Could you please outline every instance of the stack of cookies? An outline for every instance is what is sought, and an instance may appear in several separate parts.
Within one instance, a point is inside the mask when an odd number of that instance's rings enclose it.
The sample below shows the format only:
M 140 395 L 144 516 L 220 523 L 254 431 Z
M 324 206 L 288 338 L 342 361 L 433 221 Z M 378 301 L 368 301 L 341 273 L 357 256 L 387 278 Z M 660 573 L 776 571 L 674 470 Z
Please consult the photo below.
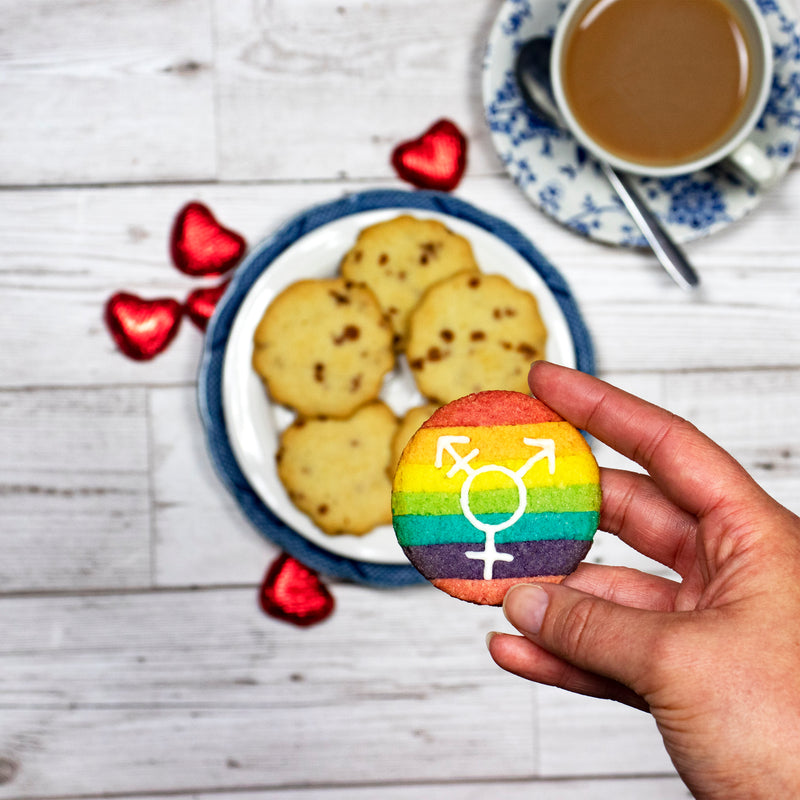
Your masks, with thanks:
M 292 502 L 326 534 L 365 534 L 378 525 L 391 523 L 391 476 L 407 440 L 438 406 L 473 392 L 489 389 L 526 391 L 529 363 L 544 356 L 547 334 L 534 297 L 499 275 L 486 274 L 478 267 L 469 241 L 436 220 L 403 215 L 363 229 L 341 263 L 340 274 L 333 278 L 298 281 L 279 294 L 268 306 L 254 334 L 253 366 L 273 400 L 296 411 L 296 419 L 282 434 L 276 459 L 278 474 Z M 401 422 L 379 397 L 386 375 L 405 357 L 420 393 L 430 402 L 410 410 Z

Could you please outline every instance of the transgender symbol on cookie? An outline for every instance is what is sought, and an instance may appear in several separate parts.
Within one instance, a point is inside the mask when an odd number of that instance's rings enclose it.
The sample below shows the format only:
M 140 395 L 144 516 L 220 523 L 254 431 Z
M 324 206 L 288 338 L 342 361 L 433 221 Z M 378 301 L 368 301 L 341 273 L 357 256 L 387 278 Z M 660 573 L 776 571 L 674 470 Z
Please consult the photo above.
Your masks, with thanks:
M 460 503 L 463 514 L 474 527 L 484 532 L 486 537 L 484 550 L 479 552 L 471 551 L 465 553 L 466 557 L 484 561 L 483 579 L 490 581 L 493 577 L 493 568 L 496 561 L 510 562 L 514 559 L 511 554 L 499 552 L 495 547 L 495 534 L 515 524 L 525 511 L 527 503 L 527 491 L 522 479 L 536 462 L 546 458 L 551 476 L 555 471 L 555 441 L 551 439 L 535 439 L 524 437 L 523 444 L 541 448 L 516 471 L 499 464 L 487 464 L 475 469 L 468 463 L 480 454 L 476 447 L 463 457 L 454 448 L 454 444 L 467 444 L 471 441 L 468 436 L 452 435 L 441 435 L 437 441 L 435 466 L 438 470 L 443 467 L 443 459 L 445 450 L 455 461 L 446 474 L 449 479 L 462 470 L 467 476 L 461 486 Z M 470 509 L 469 495 L 472 484 L 476 476 L 490 472 L 499 472 L 510 478 L 518 490 L 519 500 L 517 508 L 509 518 L 498 524 L 492 524 L 479 520 Z

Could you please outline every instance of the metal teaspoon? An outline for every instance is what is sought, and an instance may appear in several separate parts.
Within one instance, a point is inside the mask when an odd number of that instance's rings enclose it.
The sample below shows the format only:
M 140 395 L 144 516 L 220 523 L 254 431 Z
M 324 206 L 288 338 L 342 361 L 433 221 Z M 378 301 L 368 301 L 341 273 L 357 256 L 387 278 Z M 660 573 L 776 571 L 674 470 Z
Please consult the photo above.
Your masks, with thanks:
M 686 289 L 690 289 L 699 285 L 699 277 L 682 252 L 661 225 L 653 213 L 638 194 L 628 178 L 603 161 L 597 161 L 605 176 L 620 198 L 661 264 L 677 284 Z M 539 116 L 559 129 L 568 130 L 553 98 L 550 86 L 550 63 L 551 39 L 544 37 L 536 37 L 524 44 L 518 54 L 515 69 L 516 79 L 524 100 Z

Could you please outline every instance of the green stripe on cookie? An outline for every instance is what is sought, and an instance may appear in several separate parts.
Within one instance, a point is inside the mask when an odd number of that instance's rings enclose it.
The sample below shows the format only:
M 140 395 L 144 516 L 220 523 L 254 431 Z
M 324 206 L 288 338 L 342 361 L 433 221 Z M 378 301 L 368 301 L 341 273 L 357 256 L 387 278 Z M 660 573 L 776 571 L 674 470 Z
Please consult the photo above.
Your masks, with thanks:
M 599 484 L 588 484 L 559 487 L 539 487 L 527 489 L 526 512 L 536 512 L 593 511 L 599 509 L 601 496 Z M 460 492 L 404 492 L 393 493 L 392 500 L 392 515 L 440 516 L 462 513 Z M 470 508 L 474 514 L 506 513 L 513 514 L 519 505 L 519 494 L 515 487 L 471 492 L 469 499 Z

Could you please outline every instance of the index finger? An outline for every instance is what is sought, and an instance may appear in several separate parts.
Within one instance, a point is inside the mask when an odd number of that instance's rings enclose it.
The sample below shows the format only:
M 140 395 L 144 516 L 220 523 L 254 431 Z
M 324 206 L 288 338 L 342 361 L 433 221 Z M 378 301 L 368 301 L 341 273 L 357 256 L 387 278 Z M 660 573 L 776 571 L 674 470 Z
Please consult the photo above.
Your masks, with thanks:
M 587 374 L 545 362 L 535 362 L 531 368 L 528 382 L 534 395 L 566 419 L 645 468 L 668 497 L 690 513 L 701 516 L 718 504 L 733 496 L 749 495 L 758 490 L 757 485 L 729 454 L 685 420 L 670 412 Z

